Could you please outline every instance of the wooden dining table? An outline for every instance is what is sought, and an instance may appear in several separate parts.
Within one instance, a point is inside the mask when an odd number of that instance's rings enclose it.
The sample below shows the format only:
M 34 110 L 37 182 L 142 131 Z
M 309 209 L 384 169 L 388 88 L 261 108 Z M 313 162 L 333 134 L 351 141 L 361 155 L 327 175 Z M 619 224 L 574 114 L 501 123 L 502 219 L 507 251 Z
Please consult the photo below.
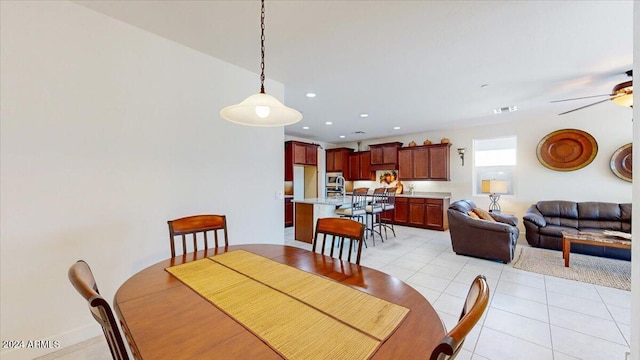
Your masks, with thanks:
M 168 267 L 190 262 L 235 250 L 241 249 L 304 271 L 324 277 L 379 298 L 407 308 L 409 312 L 391 336 L 382 343 L 370 359 L 426 359 L 445 334 L 444 325 L 431 304 L 417 291 L 402 281 L 382 272 L 291 246 L 264 244 L 250 244 L 208 249 L 171 258 L 148 267 L 129 278 L 118 290 L 114 298 L 114 308 L 132 350 L 138 358 L 149 359 L 282 359 L 281 355 L 238 322 L 165 270 Z

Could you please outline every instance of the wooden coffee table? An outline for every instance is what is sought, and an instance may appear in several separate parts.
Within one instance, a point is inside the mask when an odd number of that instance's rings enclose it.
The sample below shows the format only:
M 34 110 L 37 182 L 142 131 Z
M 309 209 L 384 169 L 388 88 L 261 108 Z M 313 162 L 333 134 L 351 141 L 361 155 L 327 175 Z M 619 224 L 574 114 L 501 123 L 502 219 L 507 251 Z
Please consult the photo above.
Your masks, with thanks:
M 601 233 L 583 232 L 576 232 L 578 233 L 562 231 L 563 238 L 562 245 L 563 258 L 565 262 L 565 267 L 569 267 L 571 243 L 575 243 L 616 248 L 631 249 L 631 241 L 614 236 L 606 235 Z

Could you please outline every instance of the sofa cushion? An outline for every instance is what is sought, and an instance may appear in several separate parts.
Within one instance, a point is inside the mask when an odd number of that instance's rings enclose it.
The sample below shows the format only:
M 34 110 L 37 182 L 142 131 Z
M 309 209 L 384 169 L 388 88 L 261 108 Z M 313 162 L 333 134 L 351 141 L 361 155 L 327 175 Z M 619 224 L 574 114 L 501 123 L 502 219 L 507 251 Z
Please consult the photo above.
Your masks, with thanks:
M 562 231 L 568 231 L 577 232 L 577 230 L 578 229 L 561 226 L 551 225 L 548 224 L 547 226 L 539 228 L 539 234 L 541 235 L 557 237 L 562 238 Z
M 577 204 L 578 210 L 578 216 L 579 220 L 596 220 L 601 221 L 606 220 L 621 221 L 621 210 L 619 205 L 614 203 L 594 202 L 582 202 Z
M 576 202 L 564 201 L 539 201 L 536 206 L 545 218 L 557 218 L 578 219 L 578 210 Z
M 490 213 L 482 209 L 478 208 L 474 208 L 473 210 L 474 214 L 475 212 L 479 218 L 485 220 L 495 222 L 495 220 L 491 215 Z

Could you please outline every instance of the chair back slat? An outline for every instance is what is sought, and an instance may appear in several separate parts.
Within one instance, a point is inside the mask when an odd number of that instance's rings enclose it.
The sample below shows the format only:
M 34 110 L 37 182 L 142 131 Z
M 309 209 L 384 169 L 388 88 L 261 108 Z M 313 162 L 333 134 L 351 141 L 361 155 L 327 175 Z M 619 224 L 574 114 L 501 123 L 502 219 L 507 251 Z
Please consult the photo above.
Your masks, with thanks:
M 364 233 L 365 229 L 365 225 L 356 221 L 344 218 L 319 218 L 316 224 L 316 231 L 313 242 L 312 251 L 325 254 L 325 250 L 329 252 L 329 256 L 333 257 L 335 247 L 339 247 L 339 259 L 343 259 L 343 255 L 347 255 L 347 261 L 351 263 L 351 257 L 354 250 L 353 246 L 354 241 L 357 242 L 356 255 L 356 264 L 360 263 Z M 349 239 L 349 248 L 347 254 L 343 251 L 345 244 L 345 239 Z M 331 236 L 330 249 L 327 249 L 327 236 Z M 322 246 L 318 247 L 319 237 L 322 233 Z
M 171 250 L 171 256 L 175 258 L 176 254 L 175 237 L 180 235 L 182 239 L 182 254 L 188 253 L 185 235 L 192 234 L 193 241 L 193 252 L 198 251 L 198 234 L 203 234 L 204 249 L 209 249 L 207 233 L 212 230 L 215 235 L 215 247 L 219 247 L 218 240 L 218 232 L 220 229 L 223 233 L 225 246 L 228 246 L 228 238 L 226 220 L 226 215 L 195 215 L 168 221 Z

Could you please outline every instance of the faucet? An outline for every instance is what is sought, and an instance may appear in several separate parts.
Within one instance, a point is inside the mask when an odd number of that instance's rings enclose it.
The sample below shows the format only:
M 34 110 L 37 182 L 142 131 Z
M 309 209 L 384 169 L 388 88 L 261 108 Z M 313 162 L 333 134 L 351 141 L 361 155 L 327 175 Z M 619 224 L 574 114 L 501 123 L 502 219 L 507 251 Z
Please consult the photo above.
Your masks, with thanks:
M 340 175 L 336 177 L 336 187 L 340 189 L 341 193 L 342 198 L 343 197 L 346 195 L 345 182 L 345 178 L 342 176 Z

